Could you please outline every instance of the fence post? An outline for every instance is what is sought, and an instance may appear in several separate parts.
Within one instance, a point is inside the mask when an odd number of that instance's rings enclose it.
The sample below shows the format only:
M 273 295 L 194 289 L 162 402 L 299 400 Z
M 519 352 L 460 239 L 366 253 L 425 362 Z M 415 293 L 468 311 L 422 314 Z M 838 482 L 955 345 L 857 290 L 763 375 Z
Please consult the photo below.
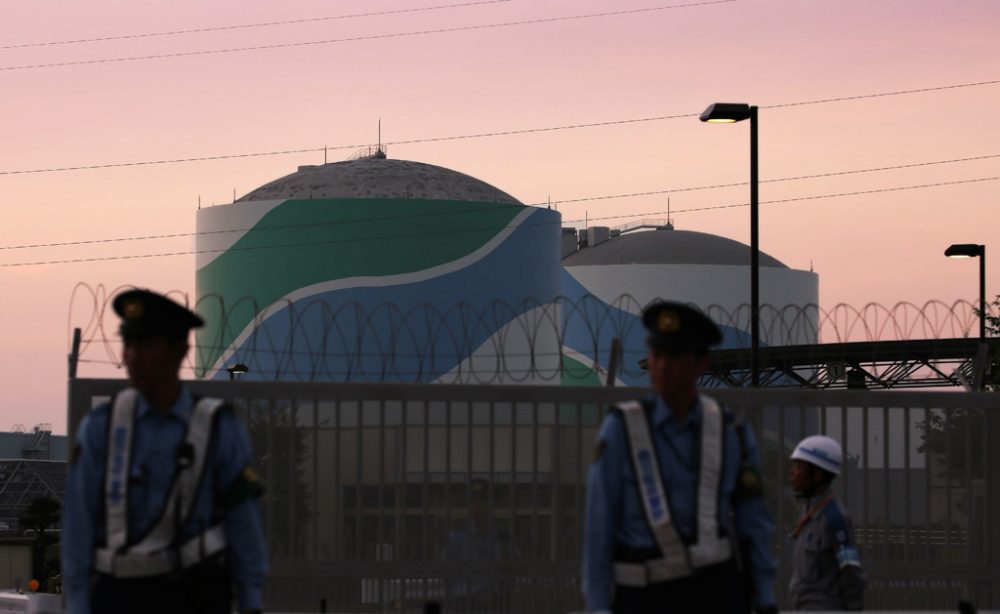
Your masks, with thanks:
M 986 512 L 983 530 L 986 546 L 986 563 L 990 571 L 1000 571 L 1000 529 L 996 526 L 1000 519 L 1000 486 L 997 482 L 1000 469 L 1000 436 L 1000 410 L 987 408 L 984 412 L 986 432 L 985 463 L 985 482 Z M 1000 573 L 992 573 L 992 580 L 988 583 L 989 603 L 976 605 L 994 608 L 1000 605 Z
M 71 352 L 68 357 L 68 375 L 69 379 L 76 379 L 78 363 L 79 361 L 79 352 L 81 341 L 81 329 L 77 327 L 78 328 L 74 328 Z
M 610 356 L 608 365 L 606 383 L 606 387 L 614 387 L 618 368 L 622 352 L 622 345 L 621 340 L 617 337 L 612 339 L 610 352 Z

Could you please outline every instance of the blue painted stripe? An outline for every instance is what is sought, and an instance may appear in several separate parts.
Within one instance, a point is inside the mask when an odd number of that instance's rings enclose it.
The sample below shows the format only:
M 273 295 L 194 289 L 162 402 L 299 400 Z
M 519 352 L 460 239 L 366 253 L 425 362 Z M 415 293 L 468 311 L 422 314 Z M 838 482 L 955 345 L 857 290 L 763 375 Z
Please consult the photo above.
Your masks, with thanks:
M 342 289 L 315 295 L 296 303 L 294 312 L 285 307 L 266 318 L 238 349 L 235 356 L 252 367 L 246 379 L 261 379 L 371 382 L 384 381 L 431 382 L 448 373 L 512 320 L 559 295 L 559 264 L 547 267 L 538 264 L 552 261 L 550 251 L 558 239 L 558 226 L 536 223 L 533 216 L 486 257 L 465 268 L 427 280 L 402 285 Z M 213 378 L 226 379 L 229 375 L 222 369 Z

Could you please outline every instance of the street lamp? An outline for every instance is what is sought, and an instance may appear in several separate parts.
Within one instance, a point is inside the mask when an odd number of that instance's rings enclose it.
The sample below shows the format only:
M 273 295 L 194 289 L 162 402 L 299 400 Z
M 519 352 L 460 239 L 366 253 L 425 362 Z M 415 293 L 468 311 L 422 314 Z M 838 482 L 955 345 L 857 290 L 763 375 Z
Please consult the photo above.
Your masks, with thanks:
M 700 116 L 701 121 L 711 123 L 732 123 L 750 119 L 750 144 L 751 246 L 751 387 L 759 387 L 760 324 L 759 319 L 759 244 L 758 227 L 759 223 L 758 170 L 758 107 L 743 103 L 713 103 Z
M 953 244 L 946 249 L 945 256 L 953 258 L 963 258 L 978 257 L 980 260 L 980 281 L 979 285 L 980 305 L 980 328 L 979 335 L 981 343 L 985 341 L 986 333 L 986 306 L 985 279 L 985 245 L 975 244 Z
M 226 368 L 230 375 L 230 381 L 234 380 L 236 375 L 242 375 L 246 374 L 249 370 L 248 366 L 242 363 L 238 363 L 234 365 Z

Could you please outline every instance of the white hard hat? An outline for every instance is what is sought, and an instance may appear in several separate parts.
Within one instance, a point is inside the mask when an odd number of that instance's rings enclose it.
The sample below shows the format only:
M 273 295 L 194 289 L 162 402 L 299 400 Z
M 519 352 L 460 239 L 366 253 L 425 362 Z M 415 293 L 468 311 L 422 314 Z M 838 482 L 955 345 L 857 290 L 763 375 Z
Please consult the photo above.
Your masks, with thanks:
M 814 435 L 804 439 L 795 447 L 790 459 L 805 461 L 829 472 L 835 475 L 840 475 L 841 471 L 843 455 L 841 446 L 837 441 L 829 437 L 820 435 Z

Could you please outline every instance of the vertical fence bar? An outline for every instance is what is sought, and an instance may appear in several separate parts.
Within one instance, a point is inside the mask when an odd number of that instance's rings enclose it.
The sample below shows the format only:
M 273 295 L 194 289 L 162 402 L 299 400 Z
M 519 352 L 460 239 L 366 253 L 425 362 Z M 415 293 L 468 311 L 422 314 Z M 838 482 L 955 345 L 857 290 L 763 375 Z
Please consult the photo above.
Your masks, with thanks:
M 268 405 L 267 426 L 265 440 L 267 462 L 266 471 L 267 491 L 266 521 L 265 532 L 268 544 L 273 544 L 274 519 L 275 507 L 275 475 L 274 467 L 276 457 L 274 447 L 274 439 L 276 404 L 275 399 L 269 398 Z
M 407 401 L 400 401 L 401 412 L 400 421 L 401 426 L 399 447 L 400 453 L 396 471 L 397 475 L 396 514 L 395 541 L 398 545 L 399 553 L 396 560 L 409 560 L 406 525 L 408 521 L 409 497 L 408 498 L 409 480 L 407 468 L 408 462 L 409 419 L 408 414 L 409 407 Z
M 883 536 L 881 546 L 881 562 L 888 562 L 891 549 L 891 542 L 889 538 L 891 508 L 890 504 L 891 498 L 890 487 L 891 489 L 890 473 L 891 469 L 890 464 L 890 457 L 889 450 L 891 442 L 889 416 L 890 408 L 887 406 L 881 408 L 883 415 L 883 431 L 882 435 L 883 445 L 883 462 L 884 470 L 883 477 L 884 505 L 883 512 L 884 516 L 883 521 Z
M 866 537 L 865 544 L 866 554 L 873 551 L 871 536 L 872 533 L 869 514 L 870 502 L 869 480 L 870 468 L 869 406 L 866 401 L 862 407 L 862 457 L 863 461 L 862 480 L 862 490 L 863 508 L 862 525 L 864 529 Z
M 385 432 L 386 428 L 385 421 L 385 400 L 380 398 L 379 404 L 378 439 L 378 459 L 377 500 L 377 518 L 376 537 L 377 547 L 384 550 L 385 544 L 384 526 L 385 518 L 385 504 L 384 493 L 386 480 L 385 479 Z
M 930 527 L 933 522 L 933 515 L 932 500 L 934 495 L 933 488 L 933 472 L 934 466 L 933 453 L 925 446 L 924 450 L 925 478 L 926 485 L 925 514 L 926 522 L 922 532 L 923 534 L 925 557 L 925 562 L 934 562 L 934 554 L 930 537 L 931 535 Z M 931 427 L 933 414 L 934 409 L 928 406 L 924 408 L 924 424 L 925 432 L 928 432 Z
M 292 399 L 292 403 L 289 409 L 288 474 L 288 490 L 289 500 L 287 504 L 288 522 L 287 535 L 288 543 L 286 549 L 289 559 L 299 558 L 296 536 L 298 525 L 296 521 L 297 487 L 299 483 L 298 469 L 297 446 L 298 399 Z
M 343 536 L 346 515 L 345 502 L 342 489 L 341 478 L 342 467 L 341 456 L 344 447 L 343 444 L 341 424 L 341 407 L 339 398 L 334 400 L 334 435 L 336 444 L 334 451 L 334 516 L 335 520 L 334 535 L 334 555 L 337 561 L 346 561 L 346 555 Z
M 356 411 L 355 430 L 356 428 L 355 473 L 355 542 L 354 546 L 355 552 L 353 559 L 362 560 L 368 558 L 364 548 L 362 527 L 363 521 L 363 513 L 362 502 L 364 495 L 364 475 L 362 470 L 364 463 L 362 451 L 363 447 L 363 402 L 359 400 L 354 400 Z
M 974 525 L 978 510 L 975 504 L 972 471 L 972 410 L 963 408 L 955 411 L 961 413 L 963 425 L 964 459 L 963 483 L 965 495 L 964 499 L 966 512 L 965 544 L 962 562 L 969 563 L 977 559 L 971 555 L 974 541 Z M 973 595 L 964 595 L 966 599 L 971 599 Z
M 951 410 L 945 410 L 944 431 L 945 458 L 944 463 L 945 497 L 946 504 L 945 517 L 945 562 L 952 562 L 951 526 L 952 518 L 952 481 L 950 473 L 951 463 L 951 447 L 950 443 L 951 425 Z
M 780 485 L 782 476 L 785 475 L 785 445 L 786 437 L 785 428 L 786 406 L 783 404 L 778 407 L 778 421 L 776 453 L 777 475 L 778 484 Z M 784 530 L 787 528 L 788 524 L 784 502 L 785 498 L 779 489 L 777 500 L 777 516 L 779 525 Z M 764 412 L 765 408 L 762 404 L 754 408 L 760 416 L 761 430 L 760 436 L 762 443 L 764 439 L 763 426 L 765 422 Z M 763 442 L 761 446 L 763 450 Z
M 446 549 L 451 527 L 451 487 L 452 479 L 451 475 L 452 459 L 452 409 L 451 400 L 445 402 L 445 455 L 444 504 L 444 528 L 442 533 Z M 446 592 L 446 597 L 450 597 L 450 587 Z
M 379 401 L 379 416 L 377 429 L 378 437 L 378 476 L 376 484 L 377 492 L 376 503 L 377 507 L 376 520 L 376 550 L 378 554 L 377 559 L 381 564 L 392 560 L 394 553 L 390 554 L 391 548 L 385 541 L 384 527 L 385 517 L 385 501 L 384 497 L 385 487 L 385 432 L 386 428 L 385 417 L 385 401 L 382 397 Z M 381 579 L 379 583 L 379 609 L 384 608 L 387 601 L 386 594 L 391 581 L 383 572 L 379 574 Z
M 575 525 L 577 529 L 574 533 L 574 552 L 582 552 L 582 542 L 585 514 L 582 494 L 587 478 L 586 473 L 588 469 L 584 467 L 583 432 L 582 425 L 584 416 L 582 403 L 577 401 L 575 409 L 575 439 L 576 443 L 575 450 L 576 479 L 573 486 Z
M 903 431 L 904 441 L 904 522 L 902 533 L 902 561 L 909 561 L 911 552 L 910 545 L 911 536 L 912 516 L 911 510 L 912 506 L 911 481 L 911 450 L 910 431 L 911 427 L 910 406 L 904 408 L 904 427 Z
M 423 400 L 423 445 L 422 449 L 423 457 L 422 495 L 421 500 L 422 504 L 421 519 L 421 557 L 432 559 L 437 558 L 430 554 L 428 545 L 429 521 L 429 491 L 430 471 L 429 467 L 430 461 L 430 439 L 429 434 L 431 421 L 430 416 L 430 405 L 428 399 Z
M 849 470 L 849 458 L 850 460 L 849 447 L 848 416 L 848 407 L 841 404 L 840 409 L 842 442 L 841 442 L 843 454 L 844 480 L 842 489 L 843 491 L 843 502 L 845 507 L 851 510 L 850 486 L 853 482 Z
M 517 454 L 517 426 L 518 422 L 517 418 L 516 403 L 510 403 L 511 439 L 510 480 L 510 497 L 509 501 L 511 521 L 511 538 L 514 545 L 518 544 L 517 517 L 517 466 L 516 462 Z
M 319 453 L 319 399 L 314 397 L 312 401 L 313 405 L 312 438 L 312 449 L 311 453 L 312 469 L 311 499 L 313 506 L 311 517 L 313 530 L 313 537 L 311 547 L 311 557 L 313 561 L 318 559 L 320 535 L 320 513 L 321 509 L 318 472 L 319 465 L 318 461 Z
M 333 399 L 333 434 L 336 445 L 333 451 L 333 496 L 335 497 L 333 507 L 333 516 L 336 523 L 333 530 L 333 555 L 336 560 L 341 561 L 346 559 L 347 555 L 344 551 L 344 520 L 346 516 L 344 508 L 344 494 L 340 483 L 341 461 L 340 456 L 344 449 L 341 429 L 340 428 L 340 399 Z
M 489 513 L 487 530 L 489 536 L 498 535 L 500 530 L 497 524 L 496 512 L 495 485 L 496 480 L 495 471 L 495 402 L 491 400 L 488 404 L 488 453 L 487 468 L 489 483 L 487 495 Z M 513 579 L 501 583 L 501 590 L 509 594 L 513 586 Z M 509 552 L 513 555 L 513 546 Z M 508 558 L 513 559 L 512 555 Z
M 431 554 L 428 544 L 429 522 L 429 490 L 430 471 L 429 467 L 430 461 L 430 444 L 429 431 L 431 422 L 429 401 L 425 398 L 422 403 L 421 419 L 423 424 L 422 431 L 422 465 L 421 490 L 421 503 L 420 522 L 421 526 L 420 541 L 420 558 L 424 560 L 438 560 L 437 554 Z M 425 573 L 421 583 L 423 600 L 429 599 L 428 579 Z
M 539 522 L 538 494 L 537 490 L 538 484 L 539 462 L 539 441 L 538 437 L 539 425 L 539 415 L 540 409 L 537 402 L 532 405 L 532 431 L 531 435 L 532 447 L 531 516 L 531 523 L 530 527 L 532 548 L 535 552 L 533 558 L 537 560 L 541 559 L 539 549 L 539 540 L 538 536 Z
M 562 475 L 561 445 L 562 429 L 559 403 L 555 403 L 553 410 L 552 443 L 550 453 L 550 498 L 549 502 L 550 514 L 550 552 L 554 561 L 562 561 L 559 550 L 561 528 L 563 525 L 561 515 L 562 507 L 561 503 Z

